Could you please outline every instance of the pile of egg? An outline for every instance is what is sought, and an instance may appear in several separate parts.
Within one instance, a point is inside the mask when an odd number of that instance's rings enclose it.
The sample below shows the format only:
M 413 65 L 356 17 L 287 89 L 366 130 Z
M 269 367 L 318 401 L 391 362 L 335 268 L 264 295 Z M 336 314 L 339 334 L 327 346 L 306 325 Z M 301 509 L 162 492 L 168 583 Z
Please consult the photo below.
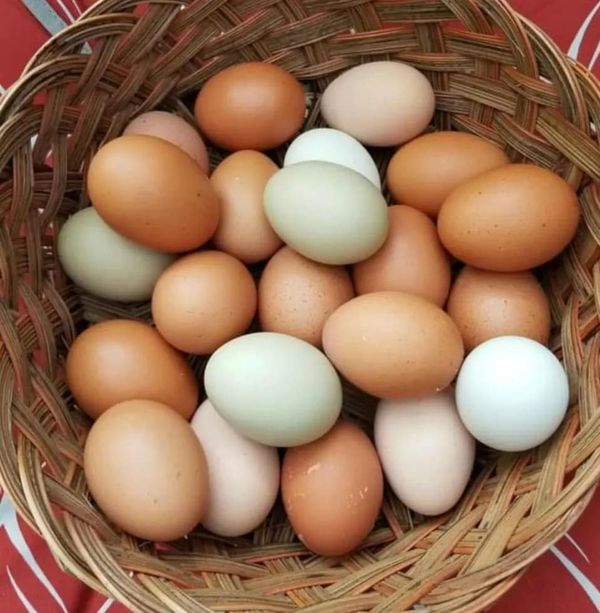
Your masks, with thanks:
M 549 170 L 529 164 L 513 164 L 495 143 L 465 132 L 428 132 L 436 101 L 430 84 L 420 72 L 399 62 L 373 62 L 354 67 L 335 78 L 320 97 L 320 113 L 328 127 L 302 131 L 306 106 L 303 85 L 276 65 L 249 63 L 231 66 L 206 81 L 194 104 L 197 127 L 174 114 L 156 111 L 136 117 L 121 136 L 101 146 L 87 169 L 87 191 L 93 206 L 73 214 L 60 229 L 56 248 L 64 271 L 83 291 L 119 303 L 151 300 L 152 323 L 119 318 L 91 325 L 75 339 L 66 358 L 66 380 L 77 406 L 94 420 L 85 444 L 84 470 L 91 495 L 106 517 L 120 528 L 144 540 L 171 541 L 201 527 L 221 537 L 241 536 L 261 526 L 280 494 L 293 530 L 310 551 L 336 557 L 356 549 L 370 532 L 381 510 L 385 480 L 404 505 L 425 516 L 447 512 L 460 498 L 473 472 L 476 441 L 500 451 L 521 451 L 543 443 L 559 427 L 569 403 L 568 377 L 547 347 L 551 323 L 549 303 L 532 270 L 558 255 L 572 239 L 580 216 L 576 195 L 564 180 Z M 371 432 L 340 416 L 344 404 L 343 380 L 379 399 Z M 396 147 L 384 177 L 392 207 L 383 195 L 381 175 L 367 147 Z M 210 174 L 205 141 L 229 153 Z M 206 356 L 203 385 L 196 377 L 186 354 Z M 267 153 L 289 142 L 281 169 Z M 454 276 L 450 267 L 465 264 Z

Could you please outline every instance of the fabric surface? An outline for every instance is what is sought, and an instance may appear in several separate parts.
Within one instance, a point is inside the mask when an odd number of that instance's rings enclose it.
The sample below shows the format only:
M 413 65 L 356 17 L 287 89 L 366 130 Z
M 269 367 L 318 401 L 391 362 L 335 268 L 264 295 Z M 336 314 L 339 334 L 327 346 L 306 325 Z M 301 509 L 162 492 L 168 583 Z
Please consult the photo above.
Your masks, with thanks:
M 97 594 L 61 570 L 44 542 L 18 518 L 12 505 L 0 490 L 0 601 L 3 611 L 37 613 L 124 613 L 126 609 L 111 600 Z M 492 613 L 592 613 L 600 610 L 600 533 L 597 519 L 600 514 L 600 491 L 582 517 L 566 537 L 538 560 L 506 596 L 491 609 Z M 91 4 L 91 0 L 0 0 L 0 93 L 17 78 L 28 59 L 49 36 L 74 20 Z M 550 34 L 562 49 L 600 75 L 600 0 L 511 0 L 514 7 Z

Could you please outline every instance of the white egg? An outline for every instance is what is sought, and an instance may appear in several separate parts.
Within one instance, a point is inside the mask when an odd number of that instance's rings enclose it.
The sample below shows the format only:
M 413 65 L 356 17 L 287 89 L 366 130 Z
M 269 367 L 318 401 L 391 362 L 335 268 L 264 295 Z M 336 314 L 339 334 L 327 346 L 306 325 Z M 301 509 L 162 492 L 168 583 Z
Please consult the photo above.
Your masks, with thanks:
M 569 388 L 567 376 L 560 362 L 545 346 L 528 338 L 513 336 L 503 336 L 486 341 L 471 352 L 464 362 L 458 376 L 456 387 L 456 401 L 461 419 L 473 436 L 481 442 L 495 449 L 512 452 L 521 451 L 537 446 L 547 440 L 559 426 L 565 415 L 569 402 Z
M 368 152 L 358 140 L 346 133 L 335 129 L 327 128 L 319 128 L 304 132 L 293 141 L 287 150 L 284 160 L 284 167 L 300 162 L 311 161 L 321 161 L 334 163 L 351 169 L 367 178 L 377 189 L 381 189 L 381 182 L 378 170 L 373 160 Z

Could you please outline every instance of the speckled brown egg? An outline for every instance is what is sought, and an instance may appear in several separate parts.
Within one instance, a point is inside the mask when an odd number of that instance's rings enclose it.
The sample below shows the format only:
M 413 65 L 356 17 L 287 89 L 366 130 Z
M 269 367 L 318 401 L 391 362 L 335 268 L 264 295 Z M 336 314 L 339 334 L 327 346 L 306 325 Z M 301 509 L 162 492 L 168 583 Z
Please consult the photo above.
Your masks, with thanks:
M 365 433 L 352 423 L 340 421 L 326 434 L 314 442 L 287 450 L 283 461 L 281 483 L 283 503 L 290 522 L 300 541 L 313 552 L 327 556 L 341 556 L 350 553 L 367 537 L 375 522 L 381 507 L 383 495 L 383 474 L 375 448 Z
M 189 420 L 197 405 L 198 397 L 198 383 L 185 357 L 168 344 L 154 328 L 142 322 L 116 319 L 107 321 L 90 326 L 76 338 L 69 351 L 66 362 L 66 375 L 67 383 L 79 407 L 91 417 L 96 418 L 113 405 L 127 400 L 144 399 L 157 401 L 168 405 Z
M 516 272 L 534 268 L 547 262 L 559 254 L 568 244 L 575 234 L 579 217 L 579 207 L 576 194 L 569 184 L 559 176 L 549 170 L 529 164 L 510 164 L 486 172 L 464 183 L 452 191 L 442 206 L 438 219 L 438 230 L 442 243 L 456 258 L 474 267 L 501 272 Z
M 434 224 L 429 217 L 420 211 L 407 206 L 396 205 L 388 207 L 389 225 L 389 232 L 385 243 L 373 256 L 353 266 L 352 271 L 356 292 L 360 294 L 388 290 L 402 291 L 423 297 L 440 306 L 444 305 L 449 291 L 451 274 L 449 257 L 441 244 Z
M 485 271 L 466 266 L 460 273 L 454 283 L 448 301 L 447 310 L 461 332 L 466 349 L 470 351 L 476 346 L 491 338 L 499 336 L 513 336 L 528 337 L 545 345 L 548 341 L 551 324 L 551 318 L 548 300 L 540 284 L 531 272 L 503 273 Z
M 326 320 L 338 307 L 355 296 L 350 275 L 344 267 L 321 264 L 305 258 L 288 247 L 284 247 L 273 256 L 265 268 L 258 286 L 259 305 L 258 309 L 261 328 L 266 331 L 279 332 L 300 338 L 316 346 L 320 346 L 322 330 Z

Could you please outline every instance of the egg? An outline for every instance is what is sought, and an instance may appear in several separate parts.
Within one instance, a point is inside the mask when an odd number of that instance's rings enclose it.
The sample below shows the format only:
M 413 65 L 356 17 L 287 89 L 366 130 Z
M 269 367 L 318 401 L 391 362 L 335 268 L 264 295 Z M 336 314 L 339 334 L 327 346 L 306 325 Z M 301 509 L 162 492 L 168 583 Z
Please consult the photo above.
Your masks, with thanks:
M 217 248 L 230 254 L 246 263 L 254 263 L 268 258 L 282 245 L 282 241 L 271 227 L 265 215 L 263 203 L 263 196 L 266 183 L 278 169 L 277 165 L 265 155 L 255 151 L 246 150 L 233 153 L 222 161 L 214 171 L 211 177 L 211 184 L 220 201 L 220 221 L 212 240 Z
M 399 145 L 415 137 L 425 130 L 432 118 L 435 108 L 435 95 L 429 82 L 423 74 L 408 64 L 391 61 L 378 61 L 358 65 L 344 72 L 328 85 L 321 98 L 321 114 L 329 126 L 349 134 L 364 144 L 378 147 Z
M 543 443 L 555 432 L 564 418 L 569 402 L 569 386 L 567 376 L 558 359 L 543 345 L 531 339 L 514 336 L 504 336 L 491 339 L 478 346 L 467 356 L 457 379 L 456 388 L 456 402 L 460 416 L 466 427 L 476 439 L 488 446 L 501 451 L 515 452 L 527 450 Z
M 182 257 L 164 271 L 156 284 L 152 297 L 152 316 L 159 332 L 173 346 L 183 351 L 194 354 L 209 354 L 227 341 L 243 333 L 250 325 L 255 314 L 257 305 L 257 292 L 255 283 L 248 269 L 234 257 L 220 251 L 203 251 Z
M 367 150 L 355 138 L 341 131 L 329 128 L 318 128 L 304 132 L 294 139 L 287 149 L 284 160 L 284 166 L 306 161 L 322 161 L 334 163 L 351 169 L 367 178 L 377 189 L 381 189 L 381 182 L 378 169 Z
M 326 162 L 308 161 L 294 164 L 279 170 L 267 183 L 264 195 L 265 212 L 270 224 L 287 245 L 305 257 L 325 264 L 342 265 L 353 263 L 367 258 L 380 248 L 386 238 L 388 229 L 387 206 L 384 198 L 371 182 L 361 175 L 343 166 Z
M 399 398 L 430 394 L 446 388 L 454 378 L 461 364 L 464 353 L 462 339 L 456 325 L 443 310 L 423 298 L 402 292 L 386 291 L 358 296 L 338 308 L 328 319 L 323 330 L 323 346 L 326 354 L 340 373 L 356 386 L 374 396 L 381 398 Z
M 93 207 L 88 207 L 70 216 L 59 232 L 57 243 L 57 252 L 61 265 L 65 272 L 79 287 L 96 296 L 110 300 L 127 302 L 147 300 L 151 295 L 157 279 L 164 270 L 174 259 L 173 255 L 155 251 L 133 242 L 117 233 L 104 222 Z
M 469 480 L 473 467 L 475 455 L 475 442 L 460 420 L 451 392 L 445 391 L 423 397 L 380 401 L 376 412 L 374 428 L 376 448 L 387 480 L 396 495 L 410 509 L 424 515 L 438 515 L 451 509 L 461 497 Z
M 324 354 L 308 343 L 290 336 L 268 332 L 260 332 L 239 337 L 222 346 L 210 358 L 205 368 L 204 382 L 207 396 L 220 415 L 242 435 L 265 445 L 286 447 L 304 444 L 320 437 L 332 427 L 340 414 L 342 403 L 341 383 L 335 370 Z
M 406 206 L 395 205 L 388 208 L 389 232 L 386 241 L 380 249 L 369 258 L 354 265 L 352 271 L 355 287 L 358 294 L 389 290 L 403 291 L 423 297 L 440 306 L 444 306 L 450 287 L 451 274 L 449 257 L 441 244 L 434 224 L 424 213 Z
M 510 163 L 509 158 L 500 147 L 475 135 L 463 132 L 441 131 L 422 135 L 402 146 L 392 157 L 388 165 L 386 177 L 387 187 L 395 200 L 420 210 L 432 217 L 436 217 L 444 201 L 453 190 L 466 181 L 486 171 Z
M 198 384 L 190 366 L 184 357 L 167 343 L 154 328 L 142 322 L 115 319 L 90 326 L 76 338 L 69 350 L 65 367 L 67 384 L 78 406 L 92 418 L 96 418 L 113 405 L 127 400 L 146 399 L 167 404 L 188 420 L 196 408 L 198 399 Z
M 202 447 L 189 424 L 176 412 L 164 404 L 147 400 L 131 400 L 116 405 L 104 413 L 91 428 L 84 447 L 84 471 L 88 487 L 95 501 L 106 516 L 120 528 L 141 539 L 153 541 L 169 541 L 183 537 L 196 527 L 203 518 L 208 502 L 208 471 Z
M 462 335 L 465 347 L 469 351 L 490 338 L 509 335 L 527 337 L 546 345 L 550 336 L 551 320 L 549 302 L 540 284 L 531 272 L 504 273 L 485 271 L 466 266 L 459 274 L 454 283 L 448 300 L 447 311 L 457 325 Z
M 175 114 L 162 111 L 151 111 L 140 115 L 131 121 L 124 130 L 123 135 L 147 135 L 161 138 L 177 146 L 195 160 L 204 172 L 208 174 L 209 168 L 209 159 L 206 147 L 201 137 L 195 128 L 182 118 Z
M 216 230 L 219 214 L 218 199 L 207 177 L 198 164 L 178 147 L 162 139 L 145 135 L 130 135 L 117 138 L 102 146 L 91 161 L 87 175 L 87 186 L 90 198 L 99 215 L 118 233 L 136 242 L 153 249 L 166 252 L 180 252 L 192 250 L 204 244 Z
M 280 469 L 277 450 L 245 438 L 236 432 L 215 410 L 210 401 L 206 400 L 200 406 L 194 415 L 191 425 L 203 448 L 208 466 L 209 498 L 208 505 L 202 521 L 204 527 L 219 536 L 232 537 L 243 535 L 255 529 L 265 520 L 275 501 L 279 491 Z
M 314 442 L 287 450 L 283 461 L 281 485 L 283 503 L 290 522 L 300 541 L 313 552 L 325 556 L 343 556 L 356 549 L 371 531 L 381 508 L 383 496 L 383 477 L 376 451 L 366 434 L 356 426 L 348 422 L 340 421 L 324 436 Z
M 346 268 L 321 264 L 305 258 L 288 247 L 284 247 L 272 257 L 263 271 L 258 288 L 258 311 L 261 330 L 282 333 L 297 337 L 316 346 L 320 346 L 323 326 L 329 315 L 341 305 L 355 296 L 352 281 Z
M 464 183 L 452 191 L 442 206 L 438 219 L 438 230 L 442 243 L 458 259 L 474 267 L 501 272 L 517 272 L 540 266 L 558 255 L 568 244 L 575 234 L 579 217 L 579 207 L 576 194 L 569 184 L 560 177 L 549 170 L 529 164 L 510 164 L 486 172 Z
M 202 87 L 195 102 L 195 116 L 202 133 L 216 145 L 231 151 L 246 149 L 267 150 L 279 146 L 299 131 L 304 121 L 305 109 L 304 91 L 300 82 L 286 70 L 274 64 L 247 62 L 231 66 L 211 77 Z

